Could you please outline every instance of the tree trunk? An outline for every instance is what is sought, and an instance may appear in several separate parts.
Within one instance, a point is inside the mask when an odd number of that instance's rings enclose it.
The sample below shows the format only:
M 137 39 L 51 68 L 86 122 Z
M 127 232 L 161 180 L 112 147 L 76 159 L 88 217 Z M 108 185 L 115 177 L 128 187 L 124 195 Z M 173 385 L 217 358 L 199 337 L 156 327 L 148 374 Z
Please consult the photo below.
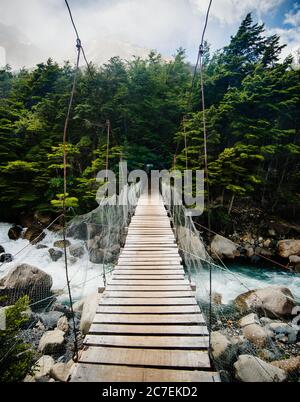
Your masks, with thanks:
M 229 206 L 228 211 L 228 215 L 232 214 L 231 213 L 231 209 L 232 211 L 233 204 L 235 197 L 235 196 L 233 193 L 232 195 Z

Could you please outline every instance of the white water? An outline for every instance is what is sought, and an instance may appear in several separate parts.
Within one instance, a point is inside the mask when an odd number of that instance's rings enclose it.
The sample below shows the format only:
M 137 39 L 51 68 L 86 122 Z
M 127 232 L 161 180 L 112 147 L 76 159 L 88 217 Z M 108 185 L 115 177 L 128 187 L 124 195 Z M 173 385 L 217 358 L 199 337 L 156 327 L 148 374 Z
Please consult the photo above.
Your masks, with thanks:
M 26 263 L 36 267 L 51 275 L 53 282 L 52 291 L 58 291 L 62 294 L 57 299 L 62 302 L 67 301 L 67 292 L 65 271 L 64 258 L 60 258 L 57 262 L 53 262 L 48 252 L 48 248 L 38 249 L 34 245 L 30 245 L 28 240 L 20 239 L 16 241 L 9 239 L 7 235 L 9 228 L 13 225 L 6 223 L 0 223 L 0 243 L 4 248 L 6 252 L 16 256 L 12 262 L 3 264 L 0 268 L 0 278 L 6 275 L 9 270 L 20 264 Z M 78 300 L 87 295 L 95 291 L 99 286 L 103 286 L 102 273 L 102 264 L 94 264 L 90 262 L 87 251 L 81 258 L 74 258 L 68 252 L 68 267 L 72 293 L 74 300 Z M 43 244 L 51 248 L 56 240 L 62 240 L 61 235 L 47 230 L 45 230 L 46 236 L 39 244 Z M 80 243 L 85 244 L 81 241 L 68 238 L 71 243 L 76 244 Z M 20 252 L 25 246 L 26 248 Z
M 290 289 L 298 303 L 300 303 L 300 274 L 296 274 L 281 270 L 275 267 L 273 268 L 268 268 L 264 266 L 258 266 L 234 264 L 228 264 L 229 272 L 216 268 L 212 268 L 212 288 L 213 292 L 217 292 L 222 295 L 222 304 L 230 304 L 239 294 L 247 292 L 249 290 L 275 285 L 280 286 L 284 286 Z M 200 270 L 192 275 L 197 285 L 197 296 L 201 299 L 207 300 L 207 298 L 209 287 L 209 274 L 207 269 L 203 270 Z

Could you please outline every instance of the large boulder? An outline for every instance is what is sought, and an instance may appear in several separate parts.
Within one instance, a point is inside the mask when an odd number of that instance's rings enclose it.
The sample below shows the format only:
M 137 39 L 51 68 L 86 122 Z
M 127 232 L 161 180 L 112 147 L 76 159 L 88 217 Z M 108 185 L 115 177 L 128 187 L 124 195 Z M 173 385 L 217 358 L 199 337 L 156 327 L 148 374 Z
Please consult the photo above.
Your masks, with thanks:
M 287 376 L 285 372 L 281 369 L 270 364 L 262 360 L 257 357 L 250 355 L 240 355 L 236 363 L 234 363 L 235 373 L 237 379 L 243 382 L 281 382 L 285 381 Z
M 65 341 L 64 336 L 64 332 L 58 329 L 57 329 L 45 332 L 40 340 L 38 348 L 40 352 L 48 354 L 52 354 L 60 352 L 64 349 L 64 345 Z
M 91 249 L 89 253 L 89 260 L 93 263 L 97 264 L 101 264 L 103 263 L 107 253 L 106 254 L 105 250 L 98 248 L 100 249 Z
M 10 302 L 14 302 L 20 297 L 24 295 L 28 295 L 32 302 L 39 301 L 46 297 L 50 295 L 50 290 L 52 286 L 52 280 L 51 276 L 46 273 L 38 268 L 27 264 L 21 264 L 11 270 L 5 277 L 0 280 L 0 295 L 3 294 L 8 296 Z
M 223 258 L 234 259 L 235 257 L 240 256 L 240 252 L 238 250 L 238 246 L 230 240 L 224 237 L 219 235 L 215 235 L 211 243 L 211 254 L 213 258 Z
M 293 255 L 300 255 L 300 240 L 293 240 L 287 239 L 289 240 L 281 240 L 277 243 L 278 253 L 281 257 L 286 258 L 288 258 Z
M 235 338 L 230 338 L 225 334 L 219 331 L 215 331 L 211 333 L 211 341 L 212 355 L 215 363 L 217 367 L 224 368 L 229 368 L 233 362 L 236 358 L 239 348 L 239 343 Z
M 244 337 L 249 341 L 257 346 L 262 347 L 264 347 L 268 341 L 270 335 L 269 331 L 261 326 L 257 315 L 253 313 L 250 314 L 240 319 L 239 323 L 242 329 Z
M 18 225 L 14 225 L 9 229 L 8 234 L 9 239 L 14 240 L 18 240 L 21 236 L 23 229 L 22 227 Z
M 29 227 L 28 227 L 24 234 L 24 239 L 28 240 L 30 243 L 35 244 L 36 244 L 44 239 L 46 235 L 45 234 L 43 231 L 43 228 L 39 225 L 35 224 Z
M 54 329 L 57 325 L 60 318 L 63 317 L 63 313 L 58 311 L 48 311 L 50 312 L 40 313 L 38 316 L 39 319 L 47 330 L 52 329 Z
M 267 286 L 269 287 L 249 291 L 238 296 L 234 301 L 234 303 L 239 310 L 243 313 L 254 310 L 263 315 L 270 317 L 282 317 L 291 315 L 293 309 L 295 304 L 294 296 L 288 288 L 281 286 Z
M 84 302 L 80 323 L 80 329 L 83 334 L 87 334 L 93 321 L 99 301 L 99 292 L 95 292 L 90 295 L 86 297 Z
M 62 318 L 61 316 L 57 323 L 57 329 L 59 329 L 64 332 L 67 333 L 69 330 L 69 324 L 68 320 L 66 316 L 62 316 Z

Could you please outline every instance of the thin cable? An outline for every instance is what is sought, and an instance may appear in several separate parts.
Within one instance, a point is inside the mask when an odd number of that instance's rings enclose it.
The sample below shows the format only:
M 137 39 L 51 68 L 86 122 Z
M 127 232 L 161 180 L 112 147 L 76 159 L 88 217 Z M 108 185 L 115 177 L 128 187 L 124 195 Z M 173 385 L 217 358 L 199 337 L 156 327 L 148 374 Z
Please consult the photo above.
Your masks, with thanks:
M 72 13 L 71 9 L 67 0 L 65 0 L 65 3 L 67 7 L 72 25 L 74 29 L 76 35 L 77 43 L 80 43 L 80 45 L 83 57 L 87 66 L 88 71 L 92 76 L 92 72 L 90 68 L 90 64 L 87 59 L 86 56 L 78 31 Z
M 64 175 L 64 186 L 63 209 L 63 233 L 64 255 L 65 270 L 67 285 L 71 311 L 72 315 L 72 319 L 74 338 L 74 353 L 73 358 L 75 362 L 78 358 L 78 346 L 76 325 L 75 320 L 75 316 L 73 308 L 73 303 L 72 294 L 70 286 L 69 274 L 68 269 L 67 253 L 66 240 L 66 209 L 67 187 L 67 136 L 70 117 L 72 107 L 75 93 L 76 89 L 77 79 L 79 68 L 81 49 L 80 39 L 77 38 L 76 49 L 77 47 L 77 58 L 74 75 L 71 93 L 66 117 L 64 126 L 63 139 L 63 153 Z

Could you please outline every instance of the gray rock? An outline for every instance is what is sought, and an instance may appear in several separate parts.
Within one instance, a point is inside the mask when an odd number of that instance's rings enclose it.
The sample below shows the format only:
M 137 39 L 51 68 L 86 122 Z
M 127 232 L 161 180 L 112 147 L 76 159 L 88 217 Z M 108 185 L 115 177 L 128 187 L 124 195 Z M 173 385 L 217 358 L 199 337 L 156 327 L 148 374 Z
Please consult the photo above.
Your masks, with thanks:
M 38 249 L 45 249 L 49 247 L 43 244 L 39 244 L 35 247 Z
M 105 255 L 105 251 L 102 249 L 91 249 L 89 255 L 89 259 L 92 263 L 99 264 L 103 263 Z
M 210 246 L 211 250 L 211 254 L 213 258 L 224 258 L 233 259 L 238 256 L 240 256 L 240 252 L 238 250 L 238 245 L 237 245 L 230 240 L 224 237 L 219 235 L 215 235 L 212 241 Z
M 25 232 L 23 237 L 33 244 L 36 244 L 44 239 L 46 235 L 43 231 L 43 229 L 41 226 L 33 224 L 33 225 L 28 228 Z
M 0 245 L 0 254 L 5 253 L 5 251 L 4 247 Z
M 0 280 L 0 286 L 5 293 L 9 295 L 11 301 L 16 300 L 23 295 L 28 295 L 33 303 L 34 302 L 38 301 L 50 295 L 50 290 L 52 286 L 52 280 L 51 276 L 46 273 L 38 268 L 27 264 L 21 264 L 10 271 L 5 277 Z
M 283 339 L 281 340 L 286 341 L 289 343 L 295 343 L 297 340 L 297 335 L 300 329 L 299 326 L 293 324 L 285 323 L 278 321 L 275 322 L 272 322 L 267 325 L 267 328 L 274 332 L 275 335 L 285 335 L 278 338 L 277 336 L 277 339 Z M 287 337 L 287 339 L 284 338 Z
M 52 260 L 52 261 L 56 262 L 58 260 L 63 256 L 63 252 L 61 250 L 53 249 L 55 248 L 50 248 L 48 251 Z
M 282 317 L 290 315 L 295 305 L 294 296 L 288 288 L 281 286 L 270 286 L 268 287 L 249 291 L 238 296 L 234 301 L 234 303 L 238 309 L 242 312 L 247 312 L 252 310 L 256 310 L 259 314 L 265 315 L 269 317 Z
M 212 303 L 217 305 L 221 305 L 222 303 L 222 295 L 220 293 L 216 292 L 212 292 L 211 299 L 212 297 Z
M 69 250 L 70 254 L 74 257 L 80 258 L 84 253 L 85 251 L 84 247 L 80 244 L 72 244 L 74 245 L 70 245 Z
M 54 329 L 56 330 L 48 331 L 44 334 L 40 340 L 38 349 L 43 353 L 50 354 L 56 353 L 61 351 L 64 347 L 64 343 L 65 341 L 64 336 L 64 332 L 58 329 Z
M 281 382 L 285 381 L 287 376 L 285 372 L 281 369 L 270 364 L 262 360 L 257 357 L 250 355 L 240 355 L 236 363 L 234 363 L 235 373 L 237 379 L 243 382 Z
M 49 311 L 51 312 L 42 313 L 38 314 L 39 319 L 43 324 L 47 330 L 49 329 L 53 329 L 56 327 L 59 320 L 63 315 L 63 313 L 62 312 L 54 311 Z

